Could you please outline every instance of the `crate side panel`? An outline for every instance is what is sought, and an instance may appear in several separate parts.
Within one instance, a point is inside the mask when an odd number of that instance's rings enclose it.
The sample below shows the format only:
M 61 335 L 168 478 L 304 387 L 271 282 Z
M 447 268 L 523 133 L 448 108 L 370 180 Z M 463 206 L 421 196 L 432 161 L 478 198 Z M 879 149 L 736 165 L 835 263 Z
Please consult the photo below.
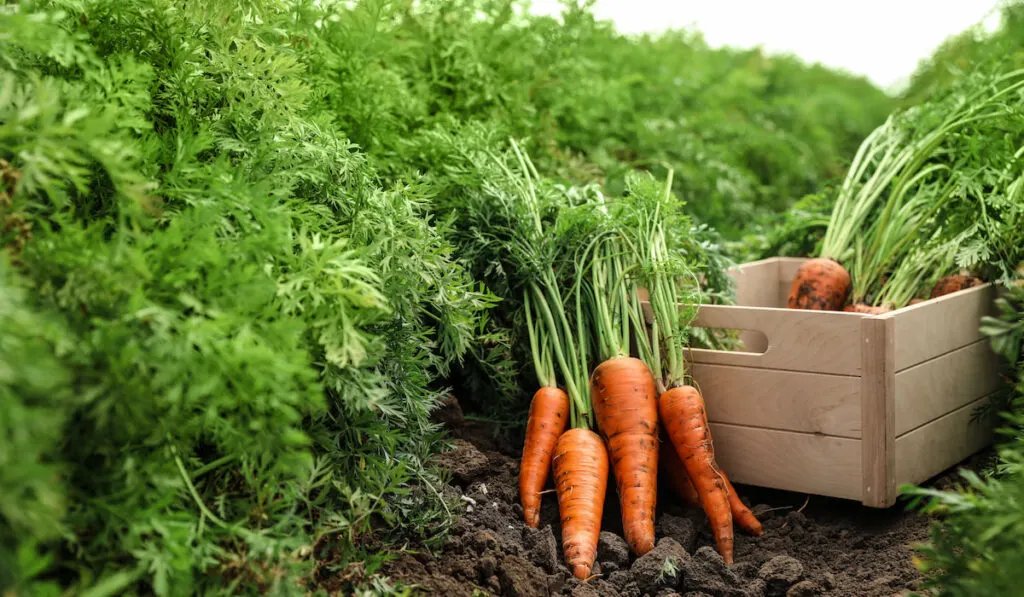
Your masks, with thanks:
M 985 315 L 991 314 L 996 291 L 992 284 L 982 286 L 958 292 L 896 311 L 887 316 L 895 321 L 895 369 L 900 371 L 947 353 L 982 339 L 980 331 L 980 320 Z
M 709 420 L 713 423 L 726 423 L 809 433 L 815 433 L 857 439 L 861 434 L 860 394 L 861 388 L 860 378 L 856 377 L 703 364 L 694 364 L 690 370 L 705 399 Z
M 730 274 L 736 282 L 736 304 L 744 306 L 765 307 L 777 307 L 775 285 L 778 278 L 778 259 L 771 259 L 761 261 L 749 263 L 730 270 Z
M 778 258 L 778 278 L 776 282 L 776 306 L 781 308 L 786 307 L 790 290 L 797 271 L 802 264 L 809 260 L 805 258 Z
M 764 333 L 768 346 L 762 354 L 698 349 L 691 350 L 692 361 L 701 363 L 844 375 L 859 375 L 861 371 L 860 323 L 863 316 L 859 314 L 736 306 L 702 305 L 693 324 L 704 328 L 752 330 Z
M 857 500 L 861 498 L 861 449 L 860 440 L 748 427 L 712 422 L 711 428 L 715 443 L 716 461 L 733 482 L 756 486 Z
M 810 260 L 806 258 L 790 257 L 781 257 L 776 258 L 778 263 L 779 281 L 787 283 L 787 288 L 794 278 L 800 266 Z
M 896 438 L 896 472 L 897 484 L 918 484 L 939 474 L 987 446 L 993 438 L 991 418 L 973 420 L 976 408 L 988 405 L 991 397 L 984 397 L 908 433 Z
M 951 352 L 899 372 L 895 377 L 896 399 L 896 436 L 902 435 L 965 405 L 998 390 L 1002 383 L 999 358 L 992 352 L 988 340 L 983 339 Z

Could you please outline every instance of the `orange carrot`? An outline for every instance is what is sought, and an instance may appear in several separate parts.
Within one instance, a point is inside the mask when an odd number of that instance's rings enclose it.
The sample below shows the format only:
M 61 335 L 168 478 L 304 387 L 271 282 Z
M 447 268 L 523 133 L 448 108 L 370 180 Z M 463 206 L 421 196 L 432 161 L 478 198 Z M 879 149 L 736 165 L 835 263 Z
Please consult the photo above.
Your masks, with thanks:
M 877 315 L 887 313 L 891 311 L 891 308 L 884 306 L 874 306 L 861 303 L 857 303 L 846 306 L 843 310 L 846 312 L 860 313 L 873 315 Z
M 963 290 L 981 285 L 984 283 L 981 279 L 967 273 L 961 273 L 943 277 L 937 281 L 930 294 L 930 298 L 935 298 Z
M 573 428 L 562 434 L 556 444 L 552 464 L 561 518 L 563 550 L 565 561 L 577 579 L 585 579 L 590 576 L 596 557 L 609 470 L 608 457 L 605 445 L 597 434 L 585 428 Z
M 663 424 L 690 478 L 701 497 L 701 501 L 716 540 L 718 550 L 727 564 L 732 564 L 734 539 L 728 481 L 718 468 L 715 461 L 713 445 L 702 398 L 697 390 L 691 386 L 684 385 L 672 388 L 663 393 L 659 400 L 659 410 Z
M 604 361 L 594 369 L 590 379 L 591 400 L 599 431 L 607 443 L 621 506 L 624 535 L 627 543 L 636 555 L 642 555 L 653 549 L 655 540 L 654 525 L 657 485 L 658 459 L 658 415 L 655 382 L 650 370 L 641 360 L 630 357 L 615 357 Z
M 725 481 L 726 486 L 729 492 L 728 497 L 733 520 L 740 528 L 749 533 L 756 536 L 760 536 L 764 533 L 762 526 L 752 512 L 742 501 L 728 478 L 724 472 L 719 471 Z
M 524 518 L 526 525 L 535 528 L 539 527 L 541 494 L 547 481 L 551 465 L 552 455 L 556 442 L 565 430 L 569 416 L 569 399 L 566 393 L 557 387 L 541 387 L 533 396 L 529 412 L 519 478 L 520 494 Z
M 824 258 L 816 258 L 807 261 L 799 268 L 790 288 L 787 304 L 788 308 L 818 310 L 841 310 L 845 304 L 851 287 L 851 278 L 846 269 L 835 260 Z
M 683 500 L 688 504 L 694 507 L 702 507 L 699 494 L 674 448 L 670 442 L 663 442 L 659 461 L 670 482 Z M 727 476 L 723 471 L 719 471 L 725 481 L 726 486 L 729 492 L 729 503 L 734 522 L 745 531 L 756 536 L 761 536 L 763 532 L 762 525 L 747 506 L 742 502 Z
M 679 496 L 689 505 L 698 508 L 702 508 L 699 495 L 688 475 L 683 464 L 670 441 L 662 441 L 659 453 L 659 465 L 667 478 Z

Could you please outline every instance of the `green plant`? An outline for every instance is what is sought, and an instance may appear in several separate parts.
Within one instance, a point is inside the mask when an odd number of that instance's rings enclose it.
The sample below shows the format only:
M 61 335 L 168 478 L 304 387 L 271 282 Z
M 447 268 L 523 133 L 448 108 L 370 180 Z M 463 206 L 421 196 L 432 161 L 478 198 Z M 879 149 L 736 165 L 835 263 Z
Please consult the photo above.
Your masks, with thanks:
M 994 349 L 1008 361 L 1015 383 L 1009 403 L 1000 405 L 1005 422 L 995 467 L 980 474 L 969 471 L 961 472 L 964 482 L 958 490 L 942 491 L 926 488 L 908 487 L 903 490 L 912 497 L 910 505 L 939 518 L 939 522 L 933 526 L 930 541 L 919 548 L 918 565 L 927 576 L 926 588 L 941 596 L 991 596 L 1012 594 L 1024 579 L 1014 563 L 1024 544 L 1024 431 L 1024 354 L 1021 343 L 1024 338 L 1024 286 L 1018 284 L 1009 286 L 1006 296 L 999 299 L 999 317 L 985 317 L 982 330 L 989 337 Z
M 0 38 L 0 55 L 10 67 L 0 82 L 0 155 L 7 163 L 5 215 L 31 224 L 31 234 L 5 240 L 18 264 L 10 283 L 22 290 L 11 316 L 33 313 L 56 339 L 3 359 L 18 376 L 5 383 L 5 414 L 19 418 L 18 404 L 40 404 L 29 411 L 53 424 L 34 443 L 11 470 L 11 482 L 38 483 L 59 471 L 63 482 L 56 495 L 16 486 L 9 489 L 27 502 L 4 510 L 2 524 L 22 531 L 20 543 L 3 547 L 13 583 L 50 580 L 171 595 L 222 587 L 229 591 L 303 592 L 315 560 L 332 548 L 347 558 L 366 532 L 413 534 L 437 542 L 452 519 L 439 495 L 442 480 L 427 465 L 440 436 L 427 417 L 445 390 L 439 381 L 473 341 L 481 312 L 493 303 L 458 264 L 442 229 L 430 222 L 425 189 L 412 185 L 379 186 L 365 158 L 348 143 L 308 78 L 311 66 L 294 36 L 313 31 L 311 6 L 256 6 L 250 14 L 215 5 L 182 6 L 154 0 L 126 5 L 116 2 L 26 4 L 0 15 L 3 30 L 20 33 Z M 23 360 L 42 350 L 34 366 L 54 368 L 49 389 Z M 24 519 L 45 506 L 50 527 Z M 50 569 L 42 573 L 25 555 L 35 550 Z

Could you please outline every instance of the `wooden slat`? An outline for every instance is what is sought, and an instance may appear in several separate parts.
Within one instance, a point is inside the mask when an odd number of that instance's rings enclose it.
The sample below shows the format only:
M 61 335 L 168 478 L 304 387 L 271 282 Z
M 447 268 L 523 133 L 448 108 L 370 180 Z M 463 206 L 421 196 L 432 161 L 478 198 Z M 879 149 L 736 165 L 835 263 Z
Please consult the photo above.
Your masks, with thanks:
M 902 435 L 924 424 L 934 420 L 962 406 L 997 391 L 1002 383 L 998 358 L 992 351 L 987 339 L 983 339 L 962 348 L 904 370 L 895 375 L 896 416 L 896 436 Z
M 896 498 L 895 471 L 894 430 L 895 410 L 893 365 L 894 361 L 893 320 L 869 317 L 862 320 L 861 350 L 863 365 L 861 381 L 862 471 L 863 490 L 861 500 L 865 505 L 876 507 L 887 507 L 893 504 Z
M 895 362 L 896 371 L 903 370 L 980 340 L 982 336 L 979 330 L 981 317 L 992 312 L 996 289 L 992 284 L 985 285 L 954 293 L 893 312 L 882 317 L 892 318 L 895 322 L 896 345 Z
M 989 419 L 972 421 L 976 408 L 988 404 L 990 397 L 983 397 L 896 439 L 896 475 L 898 484 L 918 484 L 939 474 L 987 446 L 992 440 L 992 425 Z
M 818 435 L 746 427 L 720 423 L 712 423 L 716 460 L 733 482 L 745 484 L 857 500 L 861 499 L 861 449 L 859 440 Z
M 725 423 L 836 436 L 857 439 L 861 434 L 861 383 L 858 377 L 767 370 L 704 364 L 693 364 L 691 372 L 705 399 L 710 423 Z
M 775 289 L 775 283 L 778 278 L 778 259 L 770 259 L 744 264 L 729 271 L 736 282 L 736 304 L 742 306 L 765 307 L 778 307 Z
M 691 350 L 693 362 L 701 363 L 849 375 L 859 375 L 861 366 L 860 339 L 861 316 L 856 314 L 733 306 L 705 305 L 699 309 L 694 325 L 707 328 L 753 330 L 760 331 L 767 337 L 768 345 L 763 354 L 695 349 Z

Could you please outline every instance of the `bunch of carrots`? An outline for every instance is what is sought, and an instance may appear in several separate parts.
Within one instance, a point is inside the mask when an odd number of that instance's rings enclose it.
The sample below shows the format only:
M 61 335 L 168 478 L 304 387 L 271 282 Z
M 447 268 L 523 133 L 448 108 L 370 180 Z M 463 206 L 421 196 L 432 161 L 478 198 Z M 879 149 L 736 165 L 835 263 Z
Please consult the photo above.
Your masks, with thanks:
M 549 478 L 553 479 L 559 507 L 565 563 L 578 579 L 590 578 L 595 561 L 609 474 L 613 476 L 620 504 L 625 539 L 634 555 L 640 556 L 654 548 L 658 473 L 662 469 L 684 500 L 705 510 L 723 560 L 733 562 L 733 523 L 752 534 L 761 535 L 761 525 L 742 501 L 716 462 L 703 397 L 687 379 L 684 356 L 688 325 L 698 301 L 699 283 L 676 239 L 691 228 L 670 193 L 672 175 L 663 187 L 649 177 L 634 176 L 624 197 L 611 201 L 600 195 L 558 211 L 552 224 L 544 225 L 534 183 L 535 171 L 526 156 L 513 144 L 521 173 L 508 172 L 518 190 L 515 201 L 527 226 L 520 227 L 509 244 L 518 252 L 517 263 L 531 272 L 523 281 L 523 307 L 538 386 L 530 406 L 520 473 L 520 494 L 526 525 L 539 526 L 541 500 Z
M 957 200 L 959 181 L 954 175 L 944 143 L 963 134 L 968 126 L 1005 116 L 1008 100 L 1024 91 L 1024 70 L 1000 75 L 991 85 L 981 86 L 947 112 L 942 120 L 915 131 L 892 116 L 863 141 L 837 194 L 836 200 L 818 257 L 805 262 L 794 277 L 788 297 L 788 308 L 880 314 L 902 307 L 980 285 L 984 281 L 964 269 L 954 273 L 956 252 L 963 242 L 962 231 L 943 229 L 942 211 Z

